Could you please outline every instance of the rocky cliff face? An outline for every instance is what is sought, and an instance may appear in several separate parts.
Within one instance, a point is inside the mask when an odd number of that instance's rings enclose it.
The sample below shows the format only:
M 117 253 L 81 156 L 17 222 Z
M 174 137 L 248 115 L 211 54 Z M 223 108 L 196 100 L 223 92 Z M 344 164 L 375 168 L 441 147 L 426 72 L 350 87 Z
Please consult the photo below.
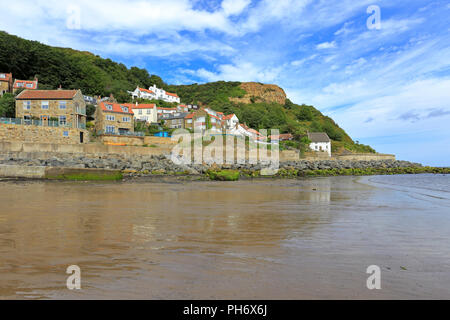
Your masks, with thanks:
M 231 101 L 239 103 L 246 103 L 248 104 L 256 102 L 264 102 L 269 103 L 274 102 L 279 104 L 284 105 L 286 100 L 286 94 L 283 89 L 276 85 L 270 84 L 264 84 L 252 82 L 241 83 L 240 87 L 248 93 L 242 98 L 229 98 Z

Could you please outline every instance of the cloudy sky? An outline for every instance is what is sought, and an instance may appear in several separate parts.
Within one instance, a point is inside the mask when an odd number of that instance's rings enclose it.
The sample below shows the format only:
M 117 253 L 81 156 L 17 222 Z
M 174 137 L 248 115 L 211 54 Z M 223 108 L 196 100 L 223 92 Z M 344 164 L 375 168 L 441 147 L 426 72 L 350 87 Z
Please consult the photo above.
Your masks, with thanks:
M 450 165 L 450 1 L 385 0 L 381 1 L 329 0 L 324 1 L 302 0 L 167 0 L 163 1 L 123 0 L 88 0 L 72 1 L 50 0 L 22 0 L 18 2 L 0 0 L 2 11 L 0 30 L 51 45 L 87 50 L 130 66 L 144 67 L 152 74 L 159 74 L 167 83 L 184 84 L 221 80 L 254 81 L 277 84 L 284 88 L 293 102 L 313 105 L 336 120 L 354 139 L 373 146 L 380 152 L 397 154 L 399 159 L 416 161 L 431 165 Z M 373 6 L 379 6 L 381 19 L 377 29 Z

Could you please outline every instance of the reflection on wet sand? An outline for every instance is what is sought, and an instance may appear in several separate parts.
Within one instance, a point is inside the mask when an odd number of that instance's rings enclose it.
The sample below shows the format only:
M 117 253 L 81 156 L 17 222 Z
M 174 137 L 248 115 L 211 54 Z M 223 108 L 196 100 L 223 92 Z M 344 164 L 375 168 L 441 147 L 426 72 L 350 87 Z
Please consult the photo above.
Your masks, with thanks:
M 347 215 L 350 207 L 358 209 L 358 204 L 372 196 L 376 189 L 368 186 L 358 185 L 351 179 L 320 178 L 322 179 L 241 181 L 232 183 L 196 182 L 181 184 L 133 182 L 113 183 L 9 182 L 0 184 L 0 273 L 0 297 L 7 298 L 224 298 L 289 298 L 320 297 L 339 292 L 335 285 L 322 281 L 325 274 L 337 271 L 350 262 L 339 262 L 330 254 L 346 253 L 349 241 L 357 241 L 359 237 L 347 238 L 352 231 L 341 222 L 350 219 Z M 82 271 L 82 290 L 77 292 L 65 289 L 66 267 L 73 264 L 79 265 Z M 308 290 L 318 278 L 320 283 L 314 291 Z M 343 291 L 362 287 L 358 282 Z M 334 267 L 320 265 L 327 262 L 334 262 Z

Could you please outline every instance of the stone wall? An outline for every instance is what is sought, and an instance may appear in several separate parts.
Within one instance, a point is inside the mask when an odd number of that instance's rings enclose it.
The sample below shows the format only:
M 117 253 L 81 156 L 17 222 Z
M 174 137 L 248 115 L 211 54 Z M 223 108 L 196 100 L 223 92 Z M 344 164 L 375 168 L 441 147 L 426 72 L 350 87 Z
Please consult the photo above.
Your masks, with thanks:
M 129 146 L 144 146 L 144 145 L 148 146 L 155 145 L 172 146 L 178 143 L 173 141 L 169 138 L 151 136 L 137 137 L 126 136 L 110 135 L 103 135 L 100 137 L 100 141 L 105 144 L 109 144 L 116 145 L 121 144 Z
M 89 142 L 88 130 L 59 127 L 52 127 L 28 125 L 0 124 L 0 141 L 5 142 L 37 143 L 58 144 L 64 145 L 71 144 L 80 144 L 80 133 L 83 133 L 83 143 Z
M 390 160 L 394 160 L 396 159 L 395 155 L 391 154 L 381 154 L 377 153 L 373 154 L 369 153 L 363 153 L 359 154 L 354 154 L 338 155 L 334 155 L 333 158 L 337 160 L 341 160 L 362 161 L 373 161 Z

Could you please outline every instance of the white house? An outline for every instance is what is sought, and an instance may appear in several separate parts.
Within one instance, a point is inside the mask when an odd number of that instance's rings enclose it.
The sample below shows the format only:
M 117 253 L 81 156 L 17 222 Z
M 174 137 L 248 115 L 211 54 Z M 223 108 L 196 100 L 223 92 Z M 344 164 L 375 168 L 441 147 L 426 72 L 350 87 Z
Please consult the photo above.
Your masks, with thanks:
M 135 103 L 137 104 L 129 104 L 129 105 L 132 110 L 133 111 L 135 120 L 145 121 L 148 123 L 157 123 L 158 121 L 158 116 L 156 104 L 139 104 Z
M 149 87 L 149 90 L 155 93 L 156 97 L 156 99 L 162 100 L 168 102 L 176 103 L 180 103 L 180 98 L 174 93 L 167 92 L 164 90 L 156 87 L 156 85 L 152 85 L 154 86 Z
M 162 100 L 167 102 L 176 103 L 180 103 L 180 99 L 177 94 L 173 93 L 167 92 L 164 90 L 156 87 L 156 85 L 153 85 L 147 89 L 141 88 L 138 86 L 135 90 L 131 92 L 129 91 L 133 98 L 152 99 Z
M 236 127 L 236 126 L 239 122 L 239 120 L 235 114 L 231 114 L 223 117 L 222 120 L 225 121 L 225 125 L 226 129 L 231 130 L 231 129 Z
M 139 98 L 152 100 L 153 99 L 157 99 L 157 96 L 154 91 L 145 89 L 138 86 L 131 94 L 133 98 Z
M 331 141 L 327 134 L 324 132 L 311 132 L 313 133 L 308 132 L 308 137 L 311 142 L 310 145 L 310 149 L 316 152 L 326 152 L 331 158 Z

